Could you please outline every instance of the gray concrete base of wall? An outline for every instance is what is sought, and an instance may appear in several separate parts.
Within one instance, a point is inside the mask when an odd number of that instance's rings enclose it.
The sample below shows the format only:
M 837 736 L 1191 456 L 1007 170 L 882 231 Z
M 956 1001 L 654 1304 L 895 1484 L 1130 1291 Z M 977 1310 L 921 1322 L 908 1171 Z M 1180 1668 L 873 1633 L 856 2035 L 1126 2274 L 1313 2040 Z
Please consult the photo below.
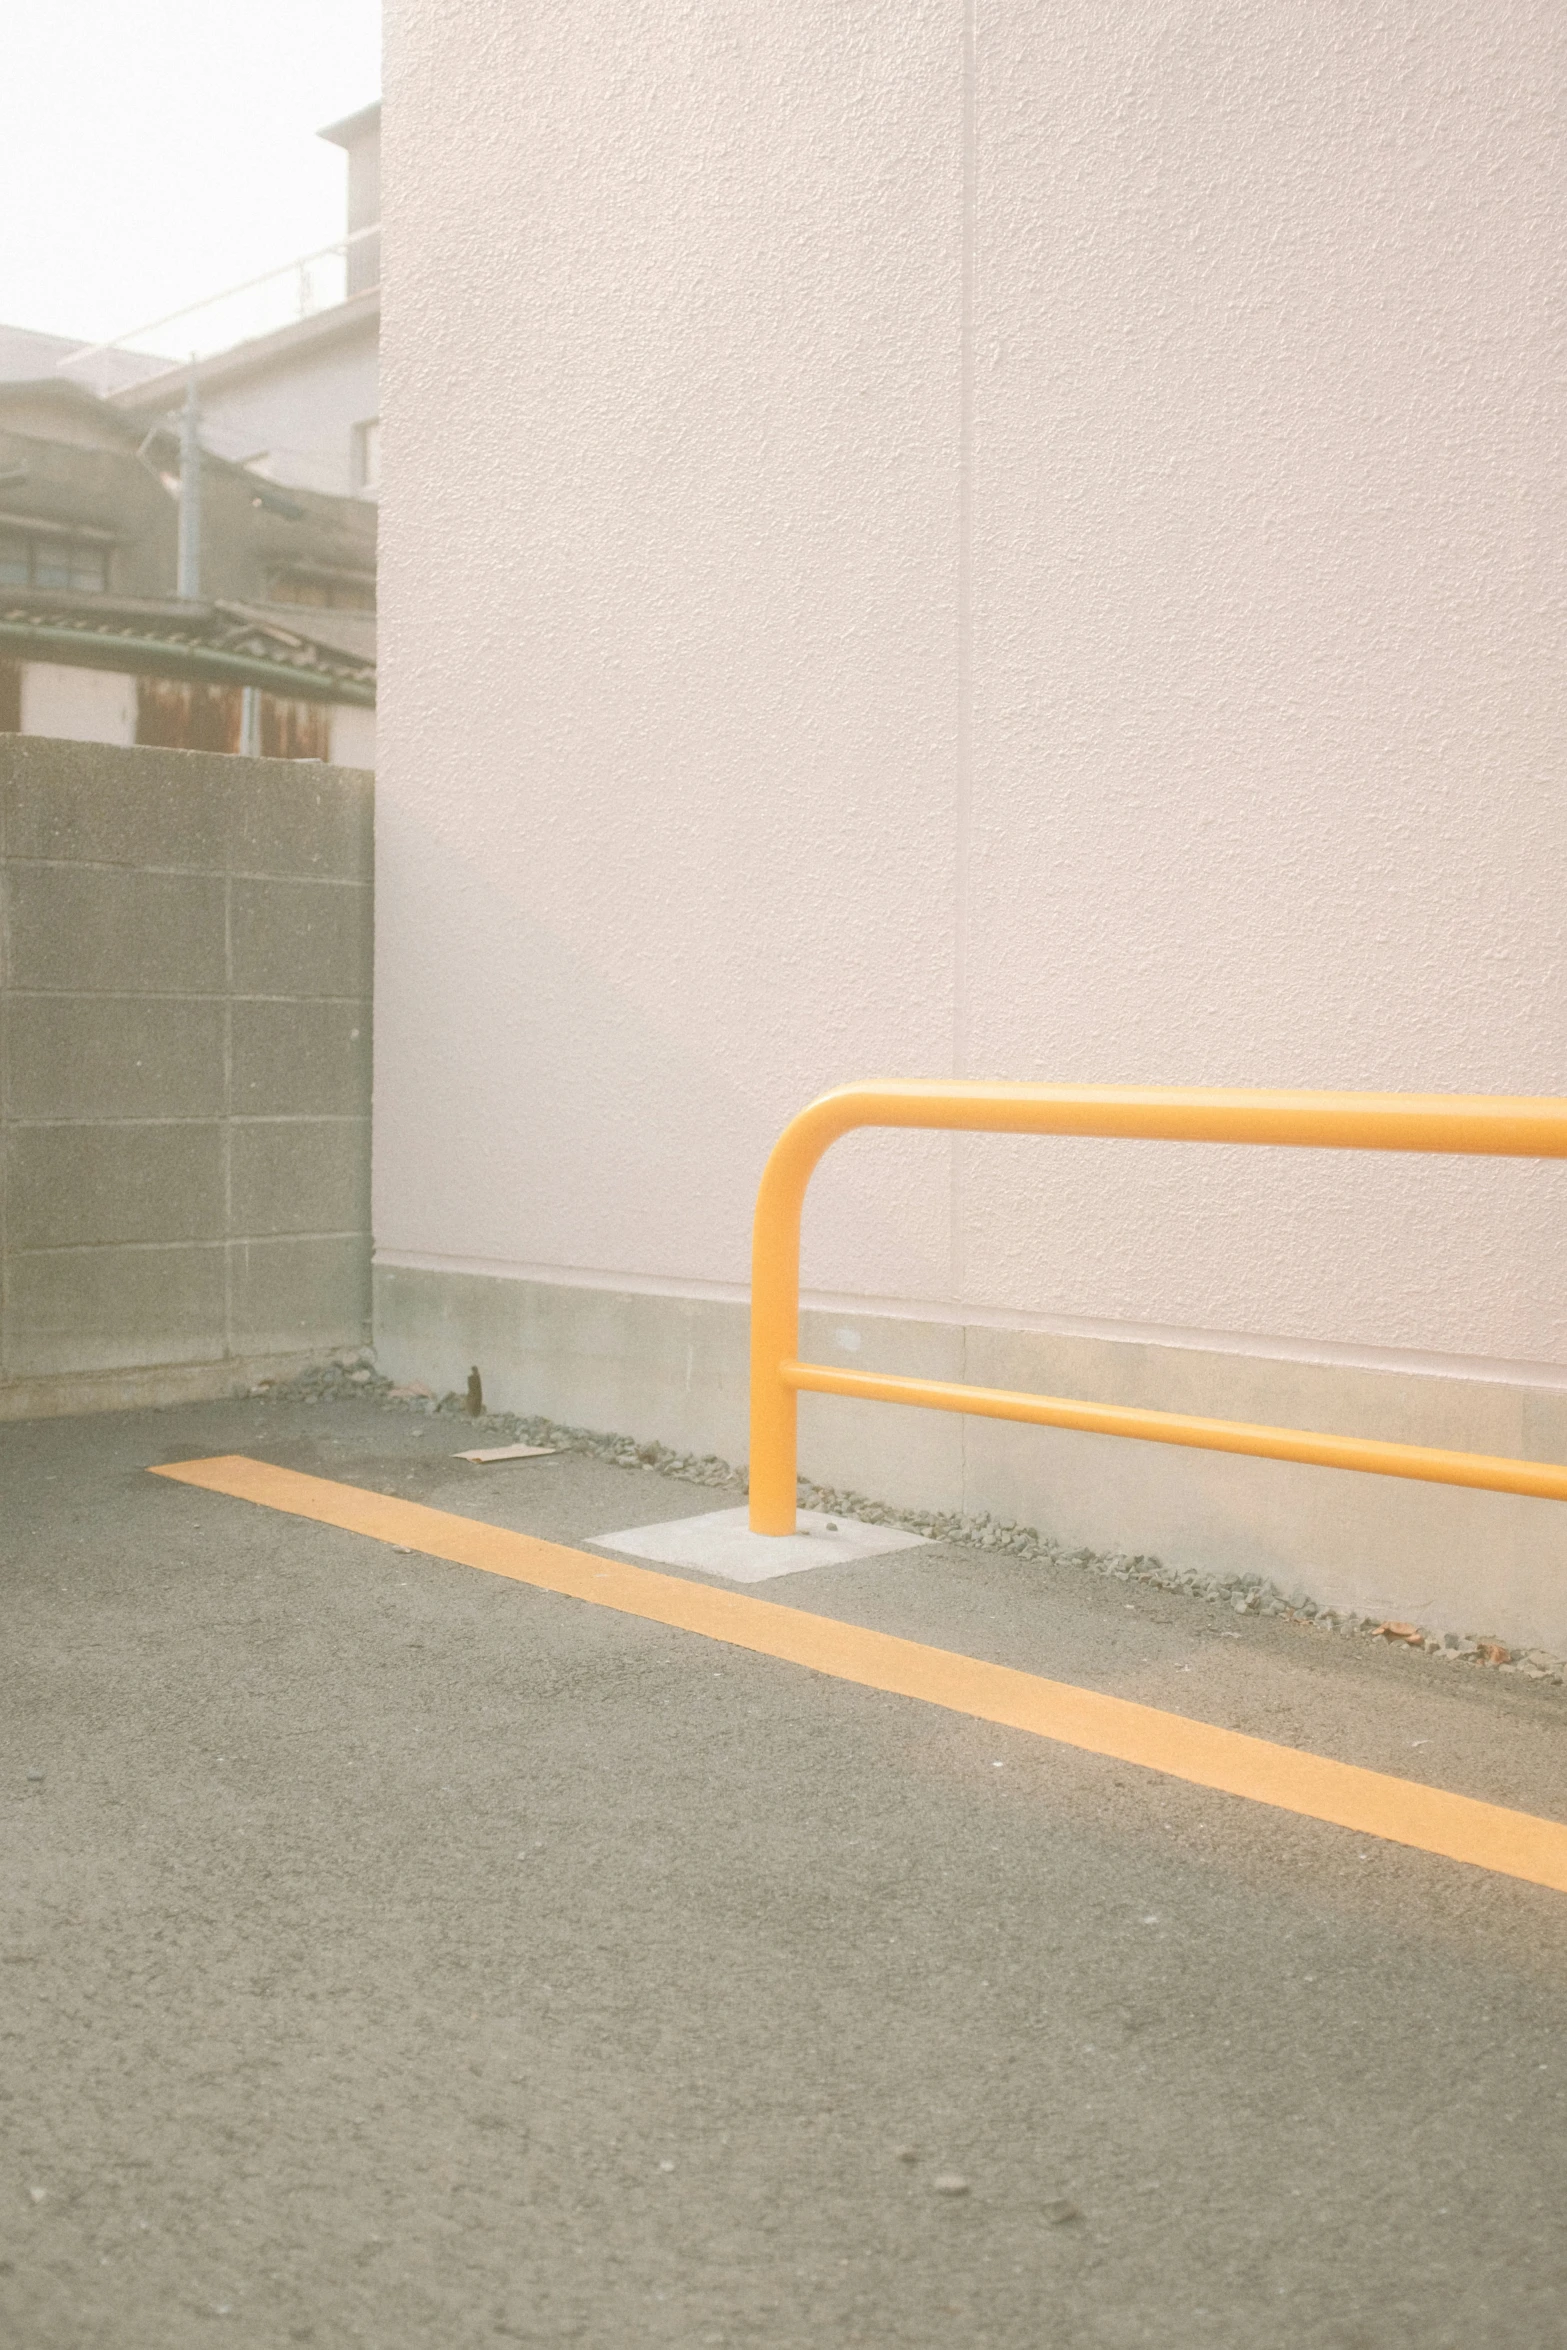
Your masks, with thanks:
M 220 1361 L 46 1376 L 0 1382 L 0 1422 L 153 1407 L 242 1396 L 261 1380 L 287 1378 L 321 1360 L 320 1350 L 308 1353 L 224 1359 Z
M 801 1397 L 801 1474 L 900 1506 L 989 1513 L 1093 1550 L 1156 1554 L 1169 1566 L 1228 1577 L 1254 1573 L 1320 1604 L 1567 1652 L 1567 1505 L 832 1398 Z M 744 1462 L 747 1454 L 747 1310 L 739 1303 L 383 1265 L 375 1270 L 376 1355 L 383 1372 L 458 1389 L 478 1363 L 490 1405 Z M 869 1313 L 806 1313 L 801 1340 L 808 1358 L 986 1385 L 1545 1460 L 1567 1459 L 1567 1391 L 1514 1378 L 1353 1367 L 1191 1345 L 1062 1336 Z

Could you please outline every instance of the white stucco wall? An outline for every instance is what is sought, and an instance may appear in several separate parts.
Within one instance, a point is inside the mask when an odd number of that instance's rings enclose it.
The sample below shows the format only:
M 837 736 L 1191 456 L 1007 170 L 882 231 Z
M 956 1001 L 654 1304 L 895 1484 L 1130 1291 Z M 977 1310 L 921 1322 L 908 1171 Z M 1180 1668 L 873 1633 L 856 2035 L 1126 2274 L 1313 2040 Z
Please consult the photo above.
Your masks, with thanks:
M 476 15 L 456 0 L 393 0 L 388 52 L 376 1227 L 387 1264 L 723 1298 L 743 1295 L 750 1204 L 766 1147 L 791 1111 L 836 1080 L 885 1073 L 1554 1092 L 1563 1089 L 1560 501 L 1551 349 L 1561 290 L 1559 106 L 1567 22 L 1542 0 L 1221 9 L 1014 7 L 960 0 L 798 0 L 789 10 L 592 1 L 570 11 Z M 817 1180 L 805 1267 L 815 1293 L 1048 1332 L 1214 1337 L 1232 1351 L 1561 1384 L 1567 1359 L 1567 1182 L 1559 1167 L 870 1136 L 842 1146 Z
M 56 663 L 24 662 L 21 674 L 21 732 L 70 740 L 130 745 L 136 740 L 137 684 L 134 675 Z

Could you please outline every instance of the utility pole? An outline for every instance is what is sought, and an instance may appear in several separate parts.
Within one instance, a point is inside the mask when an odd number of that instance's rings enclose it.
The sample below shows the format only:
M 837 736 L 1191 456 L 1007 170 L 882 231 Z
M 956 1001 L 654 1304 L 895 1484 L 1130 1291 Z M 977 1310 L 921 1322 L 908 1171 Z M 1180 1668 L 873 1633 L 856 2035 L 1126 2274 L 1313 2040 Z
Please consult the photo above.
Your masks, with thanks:
M 177 574 L 176 593 L 181 600 L 199 600 L 201 593 L 201 457 L 196 360 L 192 357 L 182 424 Z

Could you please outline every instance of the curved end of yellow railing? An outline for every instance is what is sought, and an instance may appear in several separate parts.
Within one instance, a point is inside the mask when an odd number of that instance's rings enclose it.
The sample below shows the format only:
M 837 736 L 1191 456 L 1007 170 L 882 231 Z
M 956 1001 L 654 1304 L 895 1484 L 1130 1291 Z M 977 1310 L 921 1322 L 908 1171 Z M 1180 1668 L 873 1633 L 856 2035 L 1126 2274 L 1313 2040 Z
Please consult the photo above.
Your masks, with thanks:
M 809 1177 L 830 1143 L 859 1126 L 882 1126 L 1495 1156 L 1567 1157 L 1567 1101 L 1558 1098 L 1045 1085 L 981 1081 L 893 1080 L 842 1086 L 821 1097 L 790 1122 L 771 1153 L 758 1194 L 753 1240 L 750 1525 L 758 1533 L 785 1536 L 796 1529 L 798 1390 L 804 1389 L 1552 1499 L 1567 1499 L 1567 1468 L 1339 1436 L 847 1372 L 798 1361 L 800 1219 Z

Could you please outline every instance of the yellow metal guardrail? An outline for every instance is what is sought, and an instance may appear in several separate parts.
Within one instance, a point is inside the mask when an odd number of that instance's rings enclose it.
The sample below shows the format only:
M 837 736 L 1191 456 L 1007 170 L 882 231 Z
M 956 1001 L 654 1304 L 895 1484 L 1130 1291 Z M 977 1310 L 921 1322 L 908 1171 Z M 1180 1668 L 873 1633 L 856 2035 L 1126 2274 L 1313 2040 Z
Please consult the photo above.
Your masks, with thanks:
M 1567 1100 L 1557 1098 L 1144 1088 L 943 1081 L 897 1081 L 844 1087 L 821 1098 L 790 1122 L 769 1158 L 758 1194 L 753 1247 L 750 1498 L 751 1530 L 774 1536 L 796 1528 L 797 1392 L 806 1390 L 1567 1501 L 1567 1466 L 989 1389 L 805 1363 L 798 1359 L 800 1222 L 809 1177 L 833 1140 L 864 1126 L 1110 1137 L 1490 1156 L 1567 1157 Z

